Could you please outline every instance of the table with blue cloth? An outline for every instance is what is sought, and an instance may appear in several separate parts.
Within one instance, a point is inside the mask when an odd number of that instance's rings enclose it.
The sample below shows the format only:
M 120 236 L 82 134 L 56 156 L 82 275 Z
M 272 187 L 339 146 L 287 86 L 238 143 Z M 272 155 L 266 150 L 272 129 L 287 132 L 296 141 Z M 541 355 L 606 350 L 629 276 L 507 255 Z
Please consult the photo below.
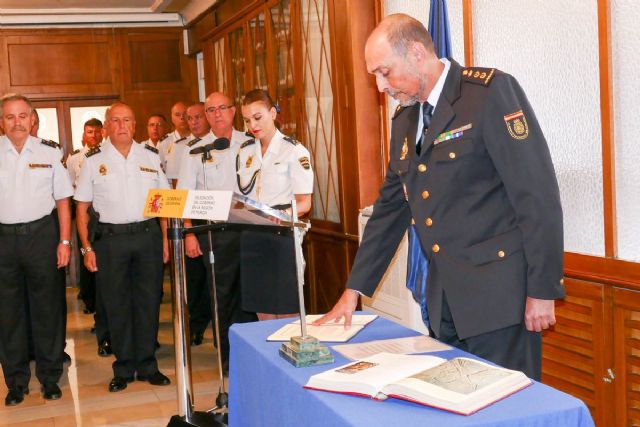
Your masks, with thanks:
M 362 397 L 303 389 L 310 376 L 349 363 L 349 359 L 334 351 L 335 363 L 305 368 L 296 368 L 278 355 L 281 342 L 266 342 L 267 337 L 293 319 L 276 320 L 233 325 L 230 332 L 229 425 L 253 427 L 266 426 L 302 426 L 306 427 L 353 426 L 502 426 L 506 427 L 527 426 L 594 426 L 591 416 L 583 401 L 538 382 L 470 416 L 464 416 L 396 399 L 378 401 Z M 415 336 L 420 334 L 383 318 L 378 318 L 348 342 L 355 343 L 375 340 Z M 447 359 L 463 356 L 474 357 L 460 350 L 453 349 L 431 354 Z

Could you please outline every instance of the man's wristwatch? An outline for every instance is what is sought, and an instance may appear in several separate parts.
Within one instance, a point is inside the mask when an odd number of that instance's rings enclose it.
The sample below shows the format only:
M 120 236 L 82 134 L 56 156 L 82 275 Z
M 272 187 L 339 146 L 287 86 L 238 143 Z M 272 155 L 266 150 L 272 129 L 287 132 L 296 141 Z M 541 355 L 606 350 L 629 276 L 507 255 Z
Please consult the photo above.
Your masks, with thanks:
M 60 240 L 59 243 L 66 246 L 70 247 L 71 245 L 71 241 L 69 240 Z
M 87 254 L 88 253 L 93 251 L 93 248 L 89 246 L 89 247 L 84 248 L 80 248 L 81 253 L 83 256 Z

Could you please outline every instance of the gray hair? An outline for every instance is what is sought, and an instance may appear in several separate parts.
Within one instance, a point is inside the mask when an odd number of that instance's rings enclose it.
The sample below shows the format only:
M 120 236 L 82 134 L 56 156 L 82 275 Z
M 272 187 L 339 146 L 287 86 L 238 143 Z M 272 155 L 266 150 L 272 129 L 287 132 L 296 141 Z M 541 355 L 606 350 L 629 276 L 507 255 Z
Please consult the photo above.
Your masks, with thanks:
M 0 98 L 0 118 L 2 118 L 4 113 L 3 111 L 5 103 L 13 101 L 23 101 L 28 105 L 29 109 L 29 114 L 35 111 L 34 107 L 29 99 L 23 95 L 14 93 L 8 93 Z
M 406 14 L 394 14 L 387 16 L 384 20 L 387 40 L 396 55 L 401 56 L 405 56 L 412 43 L 420 43 L 430 52 L 435 52 L 431 35 L 422 23 L 416 19 Z

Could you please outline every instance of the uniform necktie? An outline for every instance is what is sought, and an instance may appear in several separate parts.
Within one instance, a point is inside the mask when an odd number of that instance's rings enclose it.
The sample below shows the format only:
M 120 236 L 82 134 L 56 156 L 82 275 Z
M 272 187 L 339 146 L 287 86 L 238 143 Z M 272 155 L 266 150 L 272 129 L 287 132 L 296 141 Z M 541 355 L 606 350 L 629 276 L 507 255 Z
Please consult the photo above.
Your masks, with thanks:
M 433 111 L 433 106 L 427 102 L 425 102 L 422 107 L 423 129 L 419 140 L 416 146 L 416 154 L 420 155 L 423 142 L 424 139 L 430 125 Z

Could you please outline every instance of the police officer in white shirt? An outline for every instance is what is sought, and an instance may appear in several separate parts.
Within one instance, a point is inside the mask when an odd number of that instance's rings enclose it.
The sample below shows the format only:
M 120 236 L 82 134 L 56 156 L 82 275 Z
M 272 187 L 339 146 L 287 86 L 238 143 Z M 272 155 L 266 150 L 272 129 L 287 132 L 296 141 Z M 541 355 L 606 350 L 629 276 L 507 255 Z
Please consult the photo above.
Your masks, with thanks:
M 66 161 L 67 169 L 73 185 L 77 186 L 77 180 L 86 152 L 100 144 L 103 138 L 102 133 L 103 126 L 101 121 L 95 118 L 93 118 L 86 121 L 84 125 L 82 139 L 82 148 L 73 151 L 68 157 Z
M 169 134 L 166 141 L 164 170 L 170 182 L 174 188 L 179 175 L 180 162 L 182 161 L 184 152 L 189 150 L 187 144 L 194 138 L 191 133 L 187 119 L 187 105 L 183 102 L 178 102 L 171 108 L 171 119 L 174 126 L 175 130 Z
M 242 106 L 242 115 L 248 130 L 255 138 L 242 144 L 237 157 L 236 166 L 239 192 L 269 206 L 291 212 L 291 200 L 295 197 L 298 216 L 306 214 L 311 208 L 311 200 L 313 189 L 313 177 L 308 150 L 292 138 L 286 137 L 278 130 L 276 121 L 277 111 L 268 93 L 264 90 L 254 89 L 246 94 Z M 293 241 L 292 236 L 280 236 L 264 232 L 252 232 L 244 231 L 242 239 L 242 301 L 243 309 L 256 312 L 261 320 L 292 316 L 298 312 L 298 302 Z
M 62 393 L 57 384 L 63 371 L 65 287 L 59 269 L 67 266 L 70 256 L 71 218 L 69 200 L 73 190 L 69 177 L 61 162 L 62 153 L 56 143 L 29 136 L 34 121 L 31 102 L 22 95 L 10 94 L 0 99 L 0 121 L 6 134 L 0 138 L 0 362 L 9 391 L 5 399 L 6 406 L 19 404 L 27 393 L 30 376 L 27 336 L 27 322 L 31 323 L 35 348 L 36 376 L 42 385 L 43 397 L 48 400 L 59 399 Z M 30 305 L 30 314 L 27 314 L 27 298 Z
M 236 154 L 240 146 L 247 138 L 245 134 L 232 128 L 236 108 L 227 96 L 215 91 L 207 97 L 204 104 L 206 119 L 212 131 L 200 141 L 192 145 L 192 149 L 209 144 L 220 138 L 225 138 L 230 141 L 228 148 L 210 151 L 203 167 L 202 154 L 187 154 L 182 164 L 177 187 L 192 190 L 225 190 L 237 192 L 235 165 Z M 243 312 L 240 307 L 239 266 L 240 256 L 239 249 L 239 232 L 226 229 L 215 231 L 213 240 L 216 263 L 215 268 L 221 338 L 222 359 L 226 366 L 229 354 L 228 330 L 232 323 L 254 321 L 255 315 Z M 185 244 L 187 259 L 201 259 L 206 267 L 207 281 L 202 289 L 193 289 L 188 299 L 190 314 L 193 306 L 196 311 L 208 309 L 208 319 L 211 319 L 209 285 L 211 281 L 209 265 L 206 257 L 202 257 L 203 252 L 208 250 L 207 233 L 197 235 L 187 234 Z M 206 324 L 195 324 L 191 330 L 194 343 L 201 341 Z M 187 219 L 185 223 L 186 228 L 192 225 L 192 221 Z
M 135 143 L 133 139 L 135 124 L 134 113 L 128 105 L 116 102 L 106 111 L 105 128 L 108 138 L 101 146 L 87 153 L 74 196 L 77 203 L 77 223 L 85 264 L 90 271 L 97 271 L 97 289 L 107 313 L 112 347 L 116 360 L 113 364 L 114 377 L 109 384 L 109 391 L 116 392 L 125 389 L 135 376 L 154 385 L 169 385 L 169 379 L 159 372 L 155 352 L 162 284 L 163 264 L 169 258 L 166 236 L 157 220 L 143 217 L 148 189 L 169 188 L 167 179 L 160 166 L 160 161 L 156 148 Z M 89 240 L 88 209 L 91 204 L 100 217 L 93 246 Z M 166 223 L 162 221 L 163 227 L 166 232 Z
M 147 126 L 147 133 L 148 139 L 141 142 L 141 144 L 148 145 L 158 149 L 163 168 L 165 167 L 167 143 L 169 142 L 169 133 L 167 133 L 167 121 L 165 116 L 159 113 L 155 113 L 148 117 Z

